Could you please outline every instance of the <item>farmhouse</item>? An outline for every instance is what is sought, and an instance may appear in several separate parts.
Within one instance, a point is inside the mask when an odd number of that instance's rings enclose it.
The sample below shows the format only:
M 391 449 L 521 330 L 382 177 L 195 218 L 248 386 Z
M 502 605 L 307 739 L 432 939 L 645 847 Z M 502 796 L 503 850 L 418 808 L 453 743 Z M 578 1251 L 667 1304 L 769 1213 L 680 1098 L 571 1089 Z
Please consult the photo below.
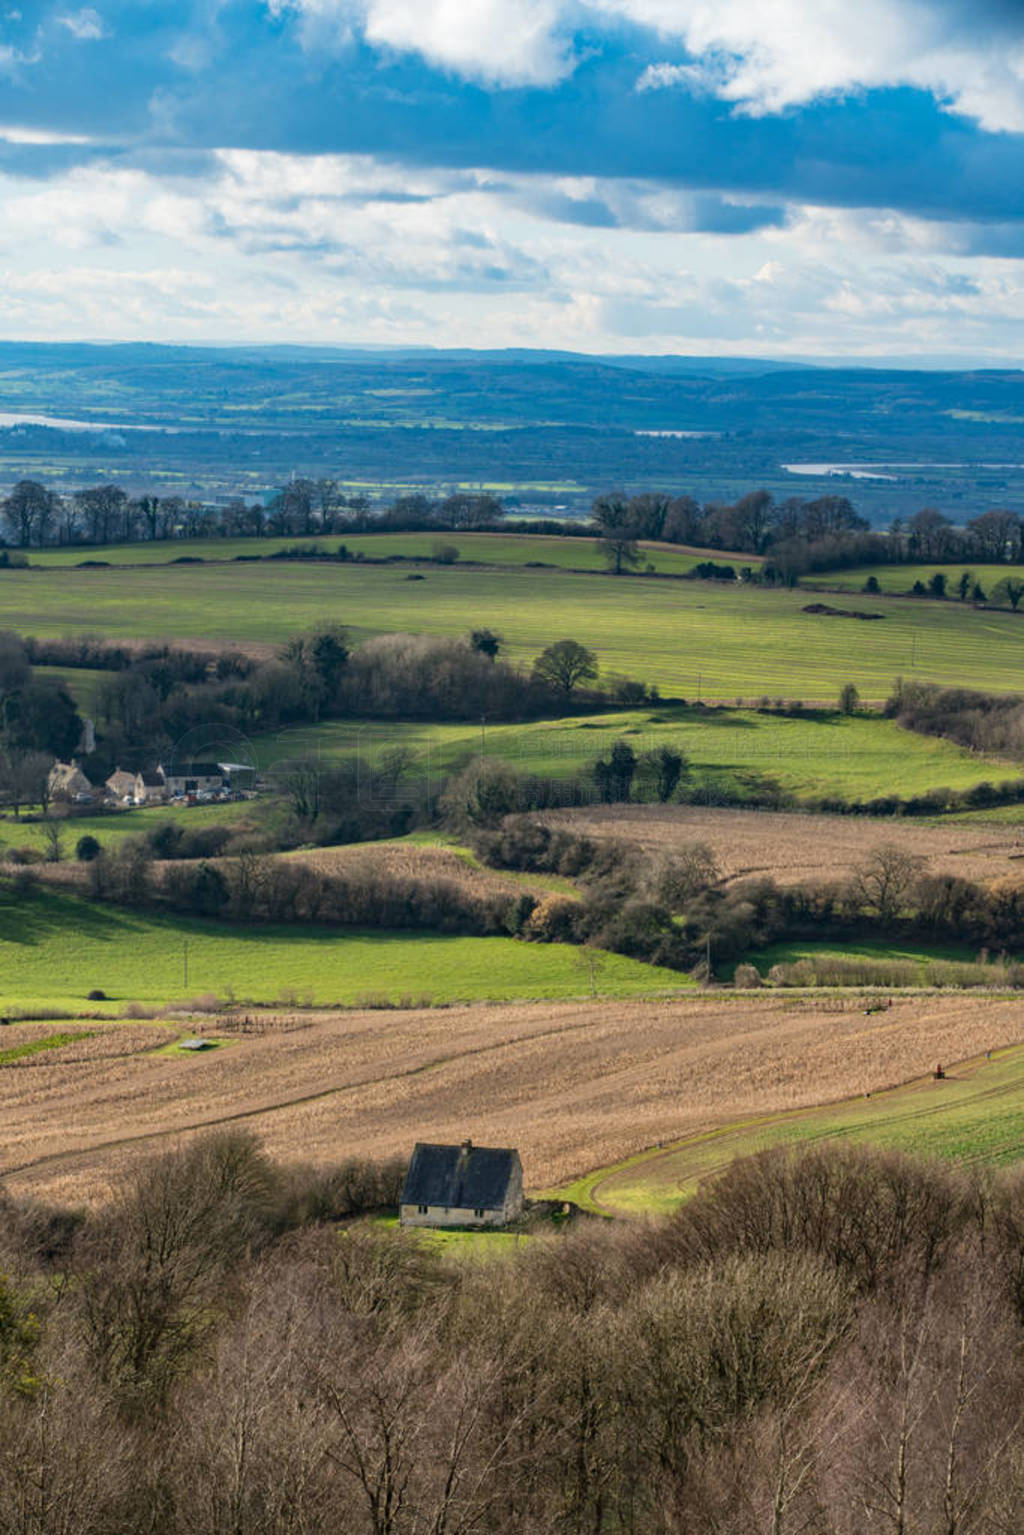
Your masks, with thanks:
M 137 805 L 158 802 L 165 798 L 167 791 L 165 782 L 161 772 L 132 772 L 118 768 L 107 779 L 105 785 L 110 797 L 121 803 L 128 803 Z
M 73 758 L 70 763 L 55 762 L 49 774 L 49 785 L 51 798 L 68 801 L 92 799 L 95 793 L 94 787 L 82 771 L 77 760 Z
M 502 1226 L 519 1217 L 523 1207 L 522 1165 L 516 1149 L 477 1147 L 469 1139 L 460 1146 L 423 1143 L 416 1143 L 400 1199 L 400 1221 L 403 1226 Z

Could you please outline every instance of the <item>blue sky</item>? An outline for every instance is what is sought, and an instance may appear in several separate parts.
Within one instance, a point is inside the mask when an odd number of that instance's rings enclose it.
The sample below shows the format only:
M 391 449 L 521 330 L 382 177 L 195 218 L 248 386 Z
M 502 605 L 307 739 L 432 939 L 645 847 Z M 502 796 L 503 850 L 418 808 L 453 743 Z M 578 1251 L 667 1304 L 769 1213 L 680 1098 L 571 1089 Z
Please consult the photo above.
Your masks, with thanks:
M 646 351 L 1018 362 L 1024 352 L 1024 9 L 1021 0 L 486 0 L 99 0 L 87 6 L 0 0 L 0 333 L 8 338 L 213 340 L 554 347 L 613 352 Z

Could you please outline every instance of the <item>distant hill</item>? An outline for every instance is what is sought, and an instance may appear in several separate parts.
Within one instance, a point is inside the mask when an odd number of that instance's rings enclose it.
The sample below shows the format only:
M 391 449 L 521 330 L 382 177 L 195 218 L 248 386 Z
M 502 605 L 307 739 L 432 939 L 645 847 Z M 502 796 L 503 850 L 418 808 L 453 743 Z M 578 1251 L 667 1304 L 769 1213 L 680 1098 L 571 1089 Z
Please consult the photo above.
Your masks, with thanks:
M 83 483 L 101 475 L 192 493 L 272 486 L 293 471 L 360 481 L 383 494 L 398 486 L 487 483 L 536 503 L 546 498 L 583 505 L 594 492 L 617 483 L 631 489 L 662 487 L 710 500 L 731 497 L 757 482 L 782 497 L 842 486 L 878 521 L 934 501 L 954 517 L 1000 503 L 1024 509 L 1024 373 L 1006 368 L 969 371 L 823 366 L 738 358 L 593 356 L 560 352 L 231 346 L 104 345 L 0 342 L 0 483 L 34 472 L 57 483 Z M 35 415 L 73 426 L 25 424 L 11 418 Z M 785 469 L 792 464 L 834 466 L 805 474 Z

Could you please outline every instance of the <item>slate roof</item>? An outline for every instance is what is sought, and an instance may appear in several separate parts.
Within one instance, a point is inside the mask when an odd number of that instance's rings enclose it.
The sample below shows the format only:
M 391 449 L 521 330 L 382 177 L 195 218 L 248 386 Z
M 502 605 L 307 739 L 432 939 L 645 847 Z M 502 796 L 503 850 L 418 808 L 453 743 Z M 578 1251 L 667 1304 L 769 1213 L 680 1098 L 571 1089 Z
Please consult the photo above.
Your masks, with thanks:
M 401 1204 L 440 1206 L 452 1209 L 501 1209 L 505 1203 L 511 1178 L 518 1162 L 516 1149 L 479 1147 L 467 1142 L 464 1146 L 416 1143 L 401 1196 Z
M 195 762 L 186 767 L 174 766 L 164 769 L 165 776 L 176 779 L 224 777 L 223 771 L 218 764 L 206 762 Z

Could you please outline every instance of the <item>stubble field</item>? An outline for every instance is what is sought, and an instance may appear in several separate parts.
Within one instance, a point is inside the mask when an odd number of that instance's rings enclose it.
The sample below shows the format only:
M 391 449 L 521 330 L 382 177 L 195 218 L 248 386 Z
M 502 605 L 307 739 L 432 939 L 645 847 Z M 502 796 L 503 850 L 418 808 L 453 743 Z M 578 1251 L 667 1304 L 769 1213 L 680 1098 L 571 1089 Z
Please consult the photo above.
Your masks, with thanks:
M 842 880 L 880 844 L 892 844 L 923 859 L 928 872 L 950 874 L 985 883 L 1000 879 L 1024 881 L 1024 822 L 964 824 L 952 819 L 908 819 L 775 813 L 695 806 L 621 805 L 546 813 L 541 819 L 589 836 L 627 839 L 650 851 L 670 854 L 698 841 L 712 847 L 726 880 L 769 875 L 782 885 Z
M 867 1016 L 862 1000 L 809 997 L 705 997 L 282 1016 L 260 1036 L 237 1032 L 228 1047 L 192 1058 L 172 1053 L 123 1053 L 101 1065 L 42 1056 L 36 1066 L 0 1074 L 5 1110 L 0 1127 L 0 1173 L 13 1191 L 69 1201 L 102 1201 L 132 1160 L 209 1127 L 230 1123 L 253 1129 L 275 1157 L 292 1162 L 408 1154 L 416 1139 L 519 1146 L 529 1190 L 556 1185 L 650 1147 L 748 1117 L 845 1098 L 920 1076 L 939 1059 L 954 1061 L 1024 1039 L 1024 1000 L 944 995 L 899 999 L 891 1010 Z

